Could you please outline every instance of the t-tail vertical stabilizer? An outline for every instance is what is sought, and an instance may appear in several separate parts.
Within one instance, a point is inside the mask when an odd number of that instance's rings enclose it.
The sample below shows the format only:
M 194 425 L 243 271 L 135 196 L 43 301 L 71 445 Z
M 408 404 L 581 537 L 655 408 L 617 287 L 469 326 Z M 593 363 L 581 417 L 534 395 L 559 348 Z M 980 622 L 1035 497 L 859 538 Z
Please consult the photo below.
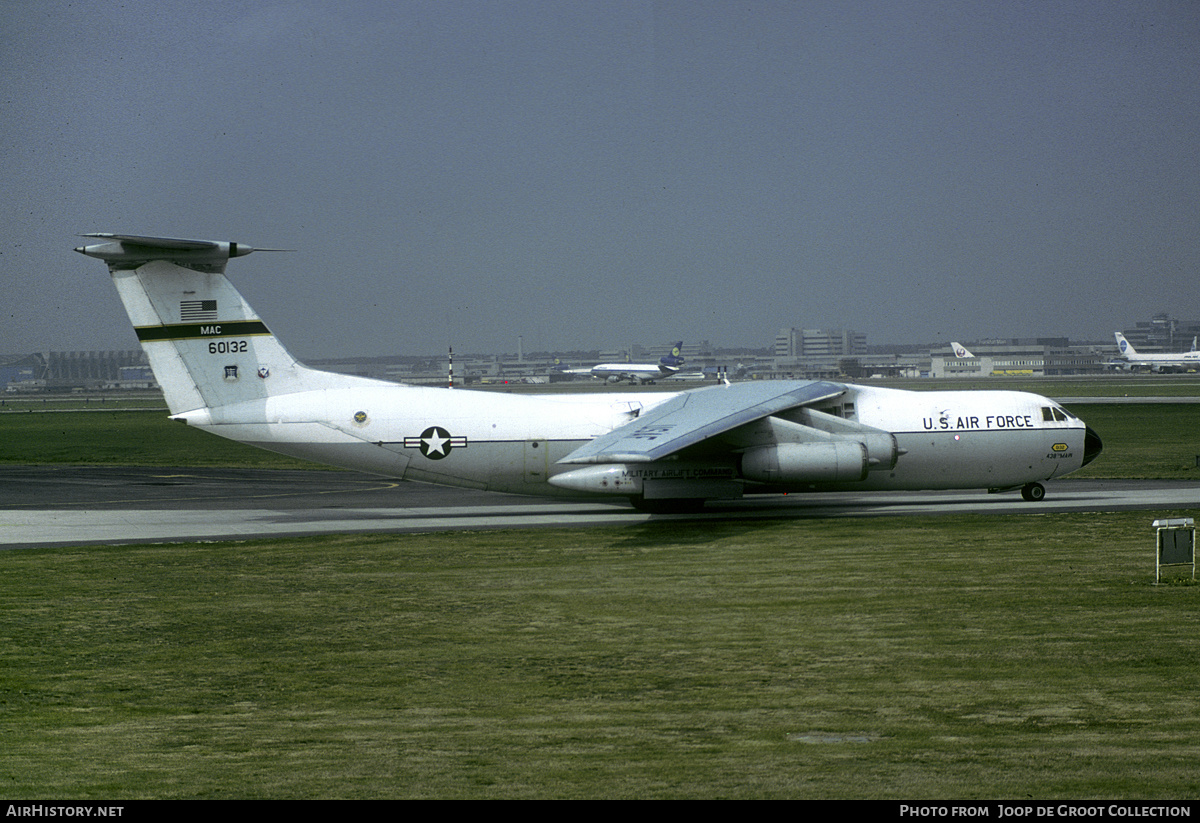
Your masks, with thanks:
M 228 259 L 248 255 L 256 249 L 236 243 L 107 234 L 87 234 L 100 242 L 75 248 L 79 253 L 105 261 L 173 415 L 205 408 L 214 408 L 303 391 L 392 384 L 306 368 L 287 352 L 223 273 Z

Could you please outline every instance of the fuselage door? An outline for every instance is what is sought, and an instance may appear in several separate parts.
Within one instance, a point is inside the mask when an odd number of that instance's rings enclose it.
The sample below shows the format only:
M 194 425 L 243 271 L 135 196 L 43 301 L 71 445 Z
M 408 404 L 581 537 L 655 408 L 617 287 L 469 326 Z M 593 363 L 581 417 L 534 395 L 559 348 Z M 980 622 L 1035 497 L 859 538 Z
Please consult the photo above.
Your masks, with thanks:
M 544 439 L 529 439 L 524 442 L 524 470 L 523 475 L 526 483 L 545 483 L 548 477 L 549 459 L 548 442 Z

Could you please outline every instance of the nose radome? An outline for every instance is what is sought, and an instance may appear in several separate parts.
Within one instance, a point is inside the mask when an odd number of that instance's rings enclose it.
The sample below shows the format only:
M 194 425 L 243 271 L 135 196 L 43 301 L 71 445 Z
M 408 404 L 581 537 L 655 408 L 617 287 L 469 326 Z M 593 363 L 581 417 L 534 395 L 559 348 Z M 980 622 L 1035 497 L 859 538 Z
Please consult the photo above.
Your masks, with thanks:
M 1082 465 L 1086 466 L 1100 455 L 1103 449 L 1103 444 L 1101 439 L 1097 433 L 1090 427 L 1086 427 L 1084 454 Z

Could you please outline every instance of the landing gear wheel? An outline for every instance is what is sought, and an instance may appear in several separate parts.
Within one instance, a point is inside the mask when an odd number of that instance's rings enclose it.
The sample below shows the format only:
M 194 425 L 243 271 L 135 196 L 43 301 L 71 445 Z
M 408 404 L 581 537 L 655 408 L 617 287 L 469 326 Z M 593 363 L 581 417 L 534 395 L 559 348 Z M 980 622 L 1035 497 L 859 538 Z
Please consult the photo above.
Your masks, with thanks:
M 1043 485 L 1035 482 L 1025 485 L 1022 489 L 1021 493 L 1024 500 L 1031 502 L 1038 502 L 1044 499 L 1045 495 L 1045 489 Z

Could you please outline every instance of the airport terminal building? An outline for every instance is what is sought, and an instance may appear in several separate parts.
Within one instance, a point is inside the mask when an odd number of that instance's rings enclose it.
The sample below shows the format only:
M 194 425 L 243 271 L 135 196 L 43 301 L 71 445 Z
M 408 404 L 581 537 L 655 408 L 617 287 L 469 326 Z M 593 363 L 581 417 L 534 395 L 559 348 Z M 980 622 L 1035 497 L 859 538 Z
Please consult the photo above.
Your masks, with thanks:
M 1113 354 L 1099 351 L 1092 345 L 1071 345 L 1067 338 L 1029 338 L 1025 339 L 992 340 L 969 344 L 971 357 L 957 357 L 950 346 L 932 350 L 930 360 L 930 376 L 936 378 L 952 378 L 1004 376 L 1057 376 L 1098 374 L 1104 372 Z
M 141 350 L 121 351 L 85 351 L 47 352 L 0 357 L 0 388 L 9 393 L 52 391 L 92 391 L 110 389 L 137 389 L 158 388 L 145 355 Z

